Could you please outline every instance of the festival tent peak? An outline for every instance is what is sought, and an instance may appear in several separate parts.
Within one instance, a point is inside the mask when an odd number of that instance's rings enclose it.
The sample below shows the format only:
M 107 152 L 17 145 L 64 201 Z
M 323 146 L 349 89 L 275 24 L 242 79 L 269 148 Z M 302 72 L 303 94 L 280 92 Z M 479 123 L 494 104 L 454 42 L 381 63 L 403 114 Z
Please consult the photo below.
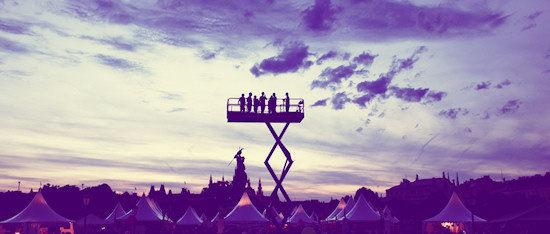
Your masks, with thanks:
M 468 223 L 472 223 L 472 212 L 465 207 L 456 193 L 454 192 L 446 206 L 436 215 L 430 218 L 423 221 L 424 223 L 431 222 L 449 222 Z M 486 222 L 486 220 L 474 215 L 473 216 L 474 222 Z
M 116 219 L 123 220 L 127 220 L 134 215 L 137 222 L 157 222 L 169 219 L 168 218 L 164 218 L 157 208 L 155 203 L 148 198 L 143 195 L 137 203 L 135 208 L 129 212 L 125 215 Z
M 206 215 L 204 214 L 206 213 L 202 213 L 202 216 L 201 214 L 200 218 L 203 222 L 208 221 L 209 221 Z
M 211 222 L 215 222 L 221 219 L 221 217 L 219 213 L 220 212 L 216 213 L 216 215 L 212 218 Z
M 333 211 L 325 220 L 328 221 L 332 220 L 336 220 L 336 217 L 340 211 L 341 212 L 346 206 L 346 203 L 344 199 L 345 198 L 342 198 L 336 207 Z
M 387 221 L 395 224 L 401 222 L 394 216 L 393 216 L 391 211 L 387 205 L 386 205 L 382 213 L 384 221 Z
M 116 220 L 117 219 L 127 214 L 126 210 L 125 212 L 120 202 L 118 202 L 111 213 L 107 217 L 105 220 L 107 223 L 114 223 Z
M 39 191 L 30 202 L 25 209 L 24 209 L 19 213 L 11 218 L 1 222 L 6 224 L 13 223 L 32 223 L 65 224 L 73 221 L 63 217 L 55 212 L 47 203 L 43 196 L 41 191 Z
M 194 208 L 190 206 L 189 206 L 187 210 L 181 218 L 177 221 L 177 225 L 200 225 L 203 221 L 197 214 Z
M 297 209 L 295 210 L 293 215 L 290 218 L 288 222 L 289 223 L 295 223 L 293 224 L 302 223 L 316 223 L 306 212 L 302 205 L 299 205 Z
M 348 220 L 353 221 L 379 221 L 381 220 L 381 216 L 376 212 L 366 200 L 363 195 L 361 195 L 358 200 L 350 211 L 345 216 Z
M 240 200 L 234 208 L 224 219 L 228 223 L 232 222 L 241 223 L 269 223 L 269 220 L 264 217 L 257 209 L 252 203 L 248 195 L 245 190 Z
M 346 206 L 336 215 L 336 219 L 338 220 L 342 220 L 352 209 L 355 205 L 355 201 L 354 201 L 353 197 L 350 197 L 350 198 L 346 204 Z

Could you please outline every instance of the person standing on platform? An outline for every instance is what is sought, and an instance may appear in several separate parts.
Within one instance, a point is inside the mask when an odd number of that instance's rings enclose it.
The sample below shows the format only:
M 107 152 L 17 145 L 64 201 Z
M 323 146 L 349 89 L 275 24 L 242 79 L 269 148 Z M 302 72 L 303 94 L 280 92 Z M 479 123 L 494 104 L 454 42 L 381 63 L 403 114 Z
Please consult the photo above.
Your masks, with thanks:
M 263 91 L 262 94 L 260 98 L 259 97 L 260 103 L 261 114 L 263 114 L 265 109 L 265 105 L 266 97 L 264 93 Z
M 276 113 L 277 102 L 277 98 L 275 93 L 273 93 L 273 108 L 272 112 L 275 113 Z
M 285 102 L 286 113 L 287 111 L 287 113 L 289 112 L 290 102 L 289 96 L 287 91 L 286 95 Z
M 273 95 L 271 96 L 270 97 L 268 101 L 268 114 L 272 114 L 273 112 Z
M 251 102 L 253 101 L 252 98 L 252 93 L 250 92 L 248 97 L 247 100 L 247 112 L 251 112 L 252 106 L 253 103 Z
M 256 94 L 254 97 L 253 103 L 254 101 L 254 113 L 258 114 L 256 113 L 258 113 L 258 108 L 260 104 L 259 99 L 258 101 Z
M 245 112 L 245 101 L 244 92 L 241 97 L 239 99 L 240 108 L 240 112 Z

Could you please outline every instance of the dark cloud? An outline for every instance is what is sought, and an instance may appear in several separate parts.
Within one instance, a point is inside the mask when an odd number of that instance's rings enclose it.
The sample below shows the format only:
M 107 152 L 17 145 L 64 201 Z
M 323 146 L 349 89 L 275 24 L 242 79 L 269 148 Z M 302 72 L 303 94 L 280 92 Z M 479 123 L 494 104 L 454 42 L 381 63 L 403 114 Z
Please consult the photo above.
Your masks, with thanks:
M 119 37 L 113 38 L 102 39 L 93 37 L 91 36 L 86 35 L 81 37 L 80 38 L 89 40 L 101 43 L 102 44 L 106 44 L 111 46 L 116 49 L 126 51 L 134 52 L 140 46 L 146 45 L 140 42 L 135 42 L 124 39 Z
M 373 81 L 364 81 L 357 84 L 356 88 L 359 93 L 367 93 L 374 96 L 375 95 L 381 95 L 386 93 L 388 89 L 388 87 L 391 82 L 393 77 L 392 76 L 388 76 L 388 74 L 381 74 L 379 78 L 377 80 Z
M 7 51 L 18 53 L 26 53 L 30 51 L 22 44 L 18 42 L 14 41 L 1 37 L 0 38 L 0 49 Z
M 491 84 L 491 82 L 490 81 L 486 81 L 481 83 L 476 85 L 475 88 L 476 90 L 489 89 Z
M 317 58 L 316 64 L 319 65 L 320 65 L 326 60 L 334 58 L 338 56 L 338 52 L 334 51 L 329 51 L 328 53 L 324 54 L 318 59 Z
M 425 96 L 423 101 L 427 104 L 428 103 L 437 102 L 441 101 L 445 96 L 446 98 L 447 93 L 442 91 L 437 92 L 435 91 L 429 91 L 426 96 Z
M 184 111 L 187 109 L 184 108 L 176 108 L 172 109 L 166 112 L 168 113 L 172 113 Z
M 365 66 L 370 66 L 374 61 L 374 59 L 379 55 L 375 55 L 368 53 L 370 52 L 363 52 L 363 53 L 353 58 L 353 62 L 358 63 L 356 64 L 361 64 Z
M 527 19 L 534 20 L 540 16 L 543 12 L 544 11 L 540 11 L 536 12 L 526 17 L 529 18 Z
M 462 35 L 466 33 L 470 33 L 485 32 L 490 29 L 500 26 L 506 21 L 507 16 L 482 7 L 467 9 L 459 7 L 449 8 L 442 5 L 434 6 L 419 6 L 407 1 L 399 1 L 381 0 L 379 1 L 352 1 L 352 3 L 357 3 L 346 9 L 350 12 L 346 16 L 345 21 L 355 25 L 357 30 L 382 38 L 387 37 L 412 37 L 436 35 Z M 374 34 L 374 32 L 384 32 L 382 33 Z
M 466 115 L 470 112 L 469 111 L 468 109 L 456 108 L 451 108 L 449 109 L 440 111 L 439 113 L 439 117 L 440 116 L 451 119 L 457 119 L 455 118 L 459 115 Z
M 302 42 L 291 42 L 286 44 L 280 54 L 274 57 L 268 58 L 263 60 L 260 64 L 257 63 L 249 70 L 257 77 L 266 73 L 271 73 L 275 75 L 283 73 L 295 72 L 302 68 L 305 69 L 309 68 L 313 62 L 306 60 L 309 55 L 308 51 L 308 47 Z
M 315 0 L 315 3 L 306 9 L 302 13 L 302 24 L 308 29 L 314 31 L 327 31 L 331 29 L 333 24 L 336 20 L 335 15 L 339 10 L 338 8 L 333 5 L 330 0 Z
M 504 81 L 495 86 L 495 88 L 501 89 L 502 88 L 506 86 L 507 86 L 511 85 L 511 81 L 507 80 Z
M 319 79 L 315 80 L 311 83 L 311 89 L 318 88 L 325 88 L 330 87 L 334 89 L 341 84 L 342 80 L 344 80 L 352 76 L 357 66 L 354 64 L 347 66 L 342 65 L 334 69 L 329 67 L 325 68 L 319 76 Z
M 351 100 L 347 95 L 345 92 L 340 92 L 335 94 L 331 101 L 333 106 L 333 109 L 338 110 L 343 109 L 346 103 L 350 102 Z
M 129 61 L 125 59 L 117 58 L 110 56 L 101 54 L 97 54 L 95 57 L 98 59 L 101 64 L 115 68 L 128 71 L 142 71 L 144 70 L 139 64 Z
M 203 60 L 207 60 L 214 59 L 216 56 L 216 52 L 214 52 L 206 50 L 202 50 L 200 54 L 200 55 Z
M 412 88 L 408 88 L 390 87 L 391 91 L 392 91 L 392 95 L 399 99 L 409 102 L 419 102 L 421 101 L 423 97 L 425 97 L 429 90 L 428 88 L 420 88 L 416 89 Z
M 520 107 L 521 103 L 517 98 L 516 100 L 512 100 L 508 101 L 505 105 L 498 109 L 500 113 L 505 114 L 510 113 L 514 113 Z
M 328 98 L 320 100 L 319 100 L 315 102 L 315 103 L 311 105 L 311 107 L 320 106 L 325 106 L 327 105 L 327 101 L 330 99 Z

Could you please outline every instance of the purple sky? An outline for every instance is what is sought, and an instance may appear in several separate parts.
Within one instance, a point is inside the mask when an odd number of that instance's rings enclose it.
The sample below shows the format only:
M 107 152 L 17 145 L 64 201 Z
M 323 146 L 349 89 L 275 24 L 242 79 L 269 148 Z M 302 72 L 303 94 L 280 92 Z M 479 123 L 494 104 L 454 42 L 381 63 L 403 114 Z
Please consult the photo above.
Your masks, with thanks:
M 283 185 L 293 199 L 315 198 L 324 200 L 352 193 L 363 185 L 381 193 L 404 178 L 441 176 L 443 170 L 463 179 L 488 175 L 500 180 L 501 173 L 508 178 L 547 172 L 550 161 L 550 25 L 550 3 L 542 1 L 396 1 L 384 0 L 304 1 L 250 0 L 52 1 L 18 1 L 2 0 L 0 6 L 0 190 L 14 190 L 21 180 L 23 189 L 38 188 L 39 183 L 95 185 L 108 182 L 116 191 L 147 191 L 150 185 L 164 184 L 178 193 L 182 186 L 199 193 L 211 173 L 215 179 L 232 177 L 234 165 L 226 166 L 239 147 L 244 147 L 247 169 L 255 187 L 260 176 L 266 191 L 274 185 L 263 163 L 274 141 L 265 124 L 227 123 L 225 113 L 226 99 L 250 92 L 258 95 L 262 92 L 305 98 L 305 120 L 299 124 L 292 124 L 283 139 L 295 161 Z M 279 148 L 270 162 L 275 168 L 282 167 L 284 158 Z

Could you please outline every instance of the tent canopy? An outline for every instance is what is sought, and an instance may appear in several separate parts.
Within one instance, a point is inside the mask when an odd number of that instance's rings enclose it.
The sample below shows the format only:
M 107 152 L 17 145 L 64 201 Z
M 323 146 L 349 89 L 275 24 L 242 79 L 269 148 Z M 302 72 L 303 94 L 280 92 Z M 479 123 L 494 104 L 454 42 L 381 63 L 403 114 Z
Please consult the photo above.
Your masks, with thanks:
M 177 225 L 200 225 L 203 221 L 197 214 L 193 207 L 189 206 L 187 210 L 181 218 L 177 221 Z
M 11 218 L 1 222 L 0 223 L 61 223 L 67 223 L 72 221 L 63 217 L 52 210 L 45 200 L 40 190 L 34 197 L 28 206 L 19 213 Z
M 239 202 L 229 214 L 224 218 L 226 222 L 237 222 L 258 223 L 267 223 L 269 222 L 256 208 L 252 203 L 248 195 L 245 190 Z
M 157 208 L 156 204 L 148 198 L 144 196 L 142 196 L 136 205 L 136 208 L 132 210 L 125 215 L 118 218 L 117 219 L 123 220 L 127 220 L 130 216 L 135 216 L 137 222 L 155 222 L 162 221 L 164 220 L 163 216 L 159 211 Z
M 350 198 L 343 209 L 336 215 L 336 219 L 338 220 L 342 220 L 351 210 L 355 205 L 355 201 L 354 201 L 353 197 L 350 197 Z
M 381 220 L 381 216 L 372 208 L 363 196 L 364 195 L 361 195 L 356 203 L 346 216 L 348 220 L 353 221 L 379 221 Z
M 346 203 L 344 199 L 342 198 L 336 207 L 333 211 L 325 220 L 336 220 L 336 216 L 346 207 Z
M 472 223 L 472 212 L 467 209 L 463 204 L 456 193 L 455 191 L 446 205 L 441 212 L 431 218 L 425 220 L 422 222 L 451 222 Z M 486 222 L 486 220 L 474 215 L 474 222 Z
M 294 215 L 291 216 L 288 222 L 291 223 L 315 223 L 316 221 L 312 220 L 306 212 L 302 205 L 299 205 L 297 209 L 295 210 Z
M 107 223 L 114 223 L 116 219 L 117 219 L 127 214 L 127 212 L 125 212 L 120 202 L 118 202 L 111 213 L 107 217 L 105 220 Z

